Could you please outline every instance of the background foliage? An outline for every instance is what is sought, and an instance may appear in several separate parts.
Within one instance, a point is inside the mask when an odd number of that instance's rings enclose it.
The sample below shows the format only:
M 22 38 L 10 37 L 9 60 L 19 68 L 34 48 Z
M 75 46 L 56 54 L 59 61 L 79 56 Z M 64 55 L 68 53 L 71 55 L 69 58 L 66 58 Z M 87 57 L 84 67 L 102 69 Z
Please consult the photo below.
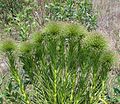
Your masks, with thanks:
M 92 6 L 92 2 L 89 0 L 69 0 L 63 1 L 59 0 L 61 1 L 51 1 L 50 3 L 48 2 L 45 6 L 46 12 L 46 16 L 45 14 L 47 21 L 48 19 L 53 20 L 59 20 L 66 21 L 79 22 L 83 24 L 85 26 L 86 26 L 89 31 L 94 30 L 96 29 L 97 25 L 97 16 L 93 10 Z
M 1 32 L 2 30 L 4 34 L 7 34 L 7 38 L 9 36 L 15 39 L 16 40 L 24 41 L 28 39 L 33 32 L 38 30 L 45 25 L 43 24 L 45 23 L 52 20 L 53 21 L 66 21 L 77 22 L 81 23 L 85 26 L 86 26 L 89 31 L 94 30 L 96 29 L 97 25 L 97 17 L 95 13 L 92 8 L 92 4 L 91 1 L 87 0 L 84 1 L 84 0 L 81 1 L 77 0 L 76 1 L 72 0 L 61 1 L 61 0 L 56 1 L 52 0 L 51 1 L 33 0 L 1 0 L 0 3 L 0 22 Z
M 16 39 L 22 40 L 23 41 L 27 39 L 28 39 L 28 38 L 34 27 L 33 24 L 34 26 L 34 19 L 32 13 L 35 8 L 35 3 L 31 0 L 1 0 L 0 3 L 0 14 L 1 12 L 0 17 L 1 29 L 4 29 L 5 33 L 6 31 L 9 37 L 9 35 Z

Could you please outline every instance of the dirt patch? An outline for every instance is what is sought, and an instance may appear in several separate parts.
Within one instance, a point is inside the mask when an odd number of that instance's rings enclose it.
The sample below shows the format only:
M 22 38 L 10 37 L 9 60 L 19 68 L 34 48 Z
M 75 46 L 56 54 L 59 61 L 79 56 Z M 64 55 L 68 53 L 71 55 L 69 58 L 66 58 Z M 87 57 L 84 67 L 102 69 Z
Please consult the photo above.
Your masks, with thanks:
M 120 49 L 120 44 L 119 46 L 120 40 L 120 36 L 119 38 L 120 34 L 120 1 L 118 0 L 93 0 L 93 5 L 94 9 L 98 12 L 98 26 L 97 31 L 101 32 L 102 34 L 106 36 L 112 49 L 115 50 L 119 51 Z

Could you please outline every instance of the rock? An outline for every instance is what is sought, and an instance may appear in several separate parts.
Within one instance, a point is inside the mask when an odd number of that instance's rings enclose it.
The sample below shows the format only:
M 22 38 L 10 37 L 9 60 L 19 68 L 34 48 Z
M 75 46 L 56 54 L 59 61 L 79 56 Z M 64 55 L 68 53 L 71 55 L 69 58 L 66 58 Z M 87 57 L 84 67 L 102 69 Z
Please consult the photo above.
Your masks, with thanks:
M 0 73 L 3 74 L 7 73 L 8 71 L 8 67 L 7 62 L 3 61 L 1 62 L 0 63 Z

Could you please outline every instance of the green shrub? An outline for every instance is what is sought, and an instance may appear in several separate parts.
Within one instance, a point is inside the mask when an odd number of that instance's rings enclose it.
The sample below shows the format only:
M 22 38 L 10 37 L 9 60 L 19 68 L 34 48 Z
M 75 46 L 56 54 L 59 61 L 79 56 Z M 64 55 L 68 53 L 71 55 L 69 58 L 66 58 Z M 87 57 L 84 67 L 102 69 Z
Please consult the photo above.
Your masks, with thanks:
M 103 102 L 107 104 L 104 100 L 104 91 L 106 87 L 105 83 L 107 78 L 107 74 L 112 65 L 113 59 L 113 55 L 107 48 L 106 42 L 104 38 L 96 33 L 91 33 L 86 31 L 83 27 L 76 24 L 60 23 L 49 23 L 45 27 L 41 33 L 36 33 L 31 40 L 20 44 L 16 50 L 8 52 L 9 50 L 9 46 L 7 50 L 4 44 L 3 53 L 6 50 L 9 61 L 10 69 L 12 76 L 19 87 L 21 98 L 22 99 L 20 104 L 22 103 L 22 100 L 26 104 L 83 104 L 95 104 L 99 102 Z M 17 63 L 21 64 L 19 68 L 16 64 Z M 21 73 L 21 69 L 24 73 L 22 77 Z M 18 51 L 18 55 L 16 54 Z M 24 80 L 23 78 L 24 75 Z

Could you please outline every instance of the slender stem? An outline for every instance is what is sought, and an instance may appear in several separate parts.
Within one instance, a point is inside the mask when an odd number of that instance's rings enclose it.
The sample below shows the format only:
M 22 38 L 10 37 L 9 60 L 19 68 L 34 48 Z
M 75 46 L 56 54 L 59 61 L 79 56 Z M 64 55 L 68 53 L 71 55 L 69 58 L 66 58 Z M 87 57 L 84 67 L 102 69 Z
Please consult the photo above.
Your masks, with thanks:
M 29 99 L 28 101 L 28 97 L 25 91 L 24 86 L 22 83 L 23 82 L 19 79 L 21 79 L 18 75 L 18 78 L 16 79 L 20 87 L 20 90 L 23 96 L 26 103 L 26 104 L 30 104 Z
M 70 99 L 70 103 L 72 104 L 73 100 L 73 95 L 74 97 L 73 93 L 74 95 L 74 91 L 76 80 L 76 75 L 74 75 L 74 78 L 72 87 Z
M 57 85 L 57 78 L 56 80 L 57 76 L 56 73 L 57 75 L 57 70 L 55 68 L 54 73 L 54 104 L 57 104 L 56 98 L 57 94 L 57 87 L 56 89 Z
M 9 55 L 8 53 L 8 58 L 9 60 L 11 73 L 13 77 L 18 84 L 20 88 L 20 90 L 22 94 L 22 95 L 24 98 L 26 104 L 30 104 L 28 97 L 25 91 L 24 86 L 20 77 L 18 71 L 15 66 L 14 63 L 15 61 L 13 56 L 11 52 Z
M 104 99 L 100 98 L 98 99 L 101 100 L 104 104 L 108 104 Z

